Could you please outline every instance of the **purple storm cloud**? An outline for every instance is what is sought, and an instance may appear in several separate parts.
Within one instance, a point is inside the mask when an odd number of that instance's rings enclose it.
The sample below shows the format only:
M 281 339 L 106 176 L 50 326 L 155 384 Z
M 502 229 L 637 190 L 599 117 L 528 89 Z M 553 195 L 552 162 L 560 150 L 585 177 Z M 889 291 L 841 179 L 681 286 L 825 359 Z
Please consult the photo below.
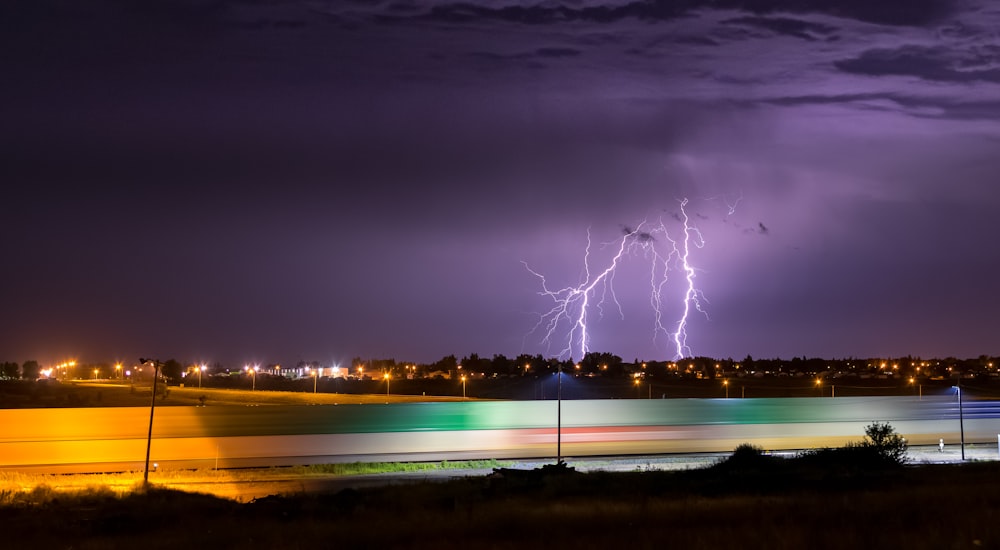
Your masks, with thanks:
M 53 362 L 72 356 L 108 360 L 145 354 L 228 363 L 347 360 L 356 355 L 431 362 L 447 354 L 558 354 L 566 341 L 548 345 L 530 331 L 550 306 L 527 265 L 558 287 L 581 284 L 589 233 L 595 266 L 608 258 L 609 244 L 644 221 L 675 224 L 680 199 L 705 242 L 689 254 L 707 314 L 691 316 L 685 341 L 692 354 L 717 357 L 974 356 L 998 352 L 997 226 L 1000 164 L 1000 7 L 987 0 L 897 2 L 888 0 L 658 1 L 420 1 L 364 2 L 196 0 L 139 2 L 37 0 L 0 6 L 0 51 L 4 51 L 0 178 L 4 183 L 1 360 Z M 631 359 L 672 359 L 672 340 L 656 333 L 650 300 L 649 257 L 627 257 L 613 281 L 619 310 L 592 317 L 590 348 Z M 676 321 L 682 296 L 675 292 L 662 296 L 665 324 Z

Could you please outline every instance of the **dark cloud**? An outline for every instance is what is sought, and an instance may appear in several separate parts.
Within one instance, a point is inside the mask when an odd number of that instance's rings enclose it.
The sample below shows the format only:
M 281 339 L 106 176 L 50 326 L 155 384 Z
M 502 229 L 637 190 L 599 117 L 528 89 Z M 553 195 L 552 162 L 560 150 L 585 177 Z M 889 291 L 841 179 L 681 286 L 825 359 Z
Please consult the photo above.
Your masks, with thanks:
M 552 58 L 565 57 L 572 57 L 581 55 L 581 50 L 570 48 L 548 47 L 546 48 L 540 48 L 535 51 L 535 54 L 541 57 L 548 57 Z
M 542 58 L 554 58 L 575 57 L 583 54 L 580 50 L 572 48 L 548 47 L 544 47 L 528 52 L 521 52 L 505 54 L 492 52 L 472 52 L 471 56 L 493 60 L 528 60 Z
M 867 93 L 820 95 L 804 95 L 764 99 L 754 103 L 784 106 L 833 105 L 843 105 L 862 110 L 892 111 L 920 118 L 971 120 L 996 119 L 1000 118 L 1000 101 L 978 100 L 956 100 L 945 98 L 914 95 L 905 95 L 901 92 L 883 93 Z
M 485 1 L 249 0 L 114 1 L 38 0 L 0 3 L 0 49 L 5 55 L 0 175 L 12 238 L 3 242 L 8 268 L 0 283 L 15 331 L 0 331 L 0 346 L 15 359 L 85 356 L 105 361 L 109 346 L 164 349 L 180 358 L 205 349 L 223 361 L 256 353 L 284 362 L 301 354 L 382 354 L 424 361 L 450 353 L 541 352 L 525 335 L 539 309 L 536 280 L 522 269 L 522 260 L 568 285 L 578 280 L 589 237 L 594 270 L 619 232 L 663 221 L 677 238 L 678 199 L 690 198 L 686 212 L 705 239 L 692 253 L 700 287 L 711 300 L 711 320 L 697 326 L 697 354 L 765 355 L 813 354 L 983 353 L 998 325 L 988 277 L 997 270 L 992 227 L 999 137 L 994 12 L 981 9 L 951 16 L 957 2 L 829 0 L 741 1 L 490 0 Z M 604 350 L 630 357 L 670 357 L 674 353 L 648 342 L 649 323 L 632 314 L 649 305 L 647 266 L 636 259 L 618 279 L 628 320 L 610 319 L 598 337 Z M 955 308 L 935 317 L 961 324 L 927 337 L 885 303 L 924 307 L 918 296 Z M 892 332 L 851 325 L 860 310 Z M 668 245 L 659 233 L 639 233 L 637 244 Z M 831 304 L 845 313 L 833 323 L 815 316 Z M 976 285 L 952 285 L 951 279 L 974 271 Z M 879 266 L 876 280 L 862 266 Z M 752 319 L 753 336 L 739 325 Z
M 954 11 L 958 2 L 954 0 L 918 0 L 903 2 L 897 2 L 890 0 L 726 0 L 714 1 L 710 0 L 705 4 L 715 7 L 739 9 L 758 14 L 765 14 L 786 12 L 795 13 L 821 13 L 863 21 L 888 25 L 913 26 L 925 25 L 939 21 Z
M 778 13 L 820 13 L 886 25 L 916 26 L 929 24 L 940 20 L 953 11 L 954 1 L 918 0 L 907 2 L 894 2 L 890 0 L 647 0 L 627 2 L 608 2 L 604 5 L 579 6 L 576 2 L 544 2 L 494 7 L 468 2 L 435 5 L 419 17 L 424 19 L 450 23 L 468 23 L 481 20 L 493 20 L 532 25 L 552 24 L 579 21 L 598 23 L 609 23 L 629 19 L 651 22 L 672 20 L 692 15 L 700 10 L 713 9 L 739 10 L 762 15 Z
M 554 4 L 522 5 L 504 6 L 495 8 L 468 3 L 457 3 L 433 6 L 424 16 L 425 19 L 454 23 L 465 23 L 478 20 L 486 19 L 533 25 L 583 21 L 599 23 L 609 23 L 628 18 L 650 21 L 674 19 L 688 14 L 694 2 L 684 0 L 677 2 L 662 2 L 658 1 L 632 2 L 621 5 L 575 7 L 570 5 Z
M 723 21 L 723 24 L 736 25 L 744 25 L 768 30 L 778 34 L 792 36 L 812 41 L 823 39 L 832 39 L 831 35 L 838 29 L 833 26 L 796 19 L 777 17 L 773 18 L 763 17 L 741 17 Z
M 992 46 L 982 50 L 966 51 L 957 51 L 940 47 L 910 45 L 892 49 L 875 49 L 867 51 L 855 58 L 836 62 L 834 66 L 845 72 L 875 76 L 912 76 L 932 81 L 949 82 L 1000 82 L 1000 69 L 993 68 L 992 64 L 1000 60 L 1000 49 Z

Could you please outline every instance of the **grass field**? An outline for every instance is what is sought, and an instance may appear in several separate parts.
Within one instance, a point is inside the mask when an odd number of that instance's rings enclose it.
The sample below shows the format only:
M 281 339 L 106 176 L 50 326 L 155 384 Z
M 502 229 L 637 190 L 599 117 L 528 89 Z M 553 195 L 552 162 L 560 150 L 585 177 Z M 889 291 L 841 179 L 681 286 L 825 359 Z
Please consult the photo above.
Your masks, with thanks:
M 637 386 L 629 379 L 580 378 L 566 377 L 562 389 L 562 399 L 630 399 L 723 398 L 814 397 L 837 395 L 837 397 L 942 395 L 952 391 L 952 381 L 926 381 L 918 387 L 899 380 L 842 380 L 817 388 L 810 379 L 782 378 L 766 379 L 744 378 L 731 380 L 728 389 L 718 380 L 651 379 Z M 429 379 L 401 379 L 391 383 L 391 393 L 387 398 L 385 382 L 377 380 L 324 379 L 318 382 L 316 394 L 309 380 L 262 380 L 252 392 L 245 380 L 207 380 L 204 388 L 171 386 L 165 399 L 157 398 L 160 405 L 197 405 L 203 395 L 207 404 L 332 404 L 462 400 L 463 386 L 455 380 Z M 0 408 L 78 407 L 83 406 L 147 406 L 150 398 L 149 385 L 135 388 L 116 380 L 94 381 L 37 381 L 1 380 L 0 385 Z M 467 394 L 470 399 L 525 400 L 552 399 L 556 396 L 555 377 L 539 377 L 479 379 L 468 381 Z M 969 399 L 1000 399 L 1000 380 L 973 380 L 966 387 Z
M 371 462 L 323 464 L 268 468 L 238 469 L 203 469 L 199 470 L 159 469 L 150 473 L 150 482 L 161 488 L 199 484 L 216 484 L 265 482 L 279 479 L 369 475 L 442 470 L 478 470 L 502 467 L 510 463 L 490 459 L 474 461 L 414 462 Z M 92 474 L 44 474 L 4 470 L 0 470 L 0 505 L 12 504 L 38 488 L 52 494 L 63 493 L 69 495 L 83 491 L 98 490 L 124 494 L 135 491 L 141 483 L 143 472 L 123 472 Z
M 231 405 L 307 405 L 393 403 L 443 401 L 461 401 L 461 397 L 445 396 L 326 393 L 205 388 L 169 386 L 165 394 L 158 392 L 156 406 Z M 78 407 L 83 406 L 99 407 L 150 406 L 151 387 L 133 387 L 127 384 L 108 382 L 92 382 L 72 381 L 37 384 L 21 382 L 0 386 L 0 408 Z

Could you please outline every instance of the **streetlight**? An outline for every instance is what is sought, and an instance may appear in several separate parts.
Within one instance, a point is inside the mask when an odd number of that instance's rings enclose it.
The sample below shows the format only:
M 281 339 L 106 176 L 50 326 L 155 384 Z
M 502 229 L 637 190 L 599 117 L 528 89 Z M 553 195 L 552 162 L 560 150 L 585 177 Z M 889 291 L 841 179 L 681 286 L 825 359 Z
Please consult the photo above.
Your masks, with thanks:
M 729 397 L 728 383 L 728 379 L 727 379 L 723 381 L 723 385 L 725 389 L 725 396 L 727 400 Z
M 819 394 L 821 398 L 823 395 L 822 384 L 822 380 L 821 378 L 817 378 L 815 382 L 816 386 L 819 390 Z M 835 397 L 835 385 L 831 385 L 831 398 Z
M 99 370 L 100 369 L 96 368 L 94 370 L 94 378 L 95 380 L 98 378 L 98 374 Z
M 116 375 L 120 380 L 121 378 L 122 365 L 120 362 L 115 364 Z
M 252 380 L 252 384 L 251 391 L 255 391 L 255 383 L 256 375 L 258 368 L 257 364 L 251 369 L 248 364 L 244 367 L 246 372 L 250 375 Z
M 961 453 L 961 460 L 965 461 L 964 438 L 964 425 L 963 404 L 961 386 L 961 379 L 959 378 L 957 387 L 955 385 L 958 395 L 959 410 Z
M 387 372 L 386 372 L 383 377 L 386 382 L 386 395 L 387 399 L 388 399 L 390 392 L 390 381 L 391 377 L 389 373 Z
M 637 399 L 641 399 L 640 392 L 640 380 L 637 376 L 634 379 L 634 384 L 636 388 L 637 392 Z
M 466 397 L 466 377 L 467 376 L 463 375 L 460 377 L 461 379 L 463 391 L 463 399 L 467 398 Z
M 314 393 L 317 393 L 318 374 L 314 369 L 310 369 L 310 373 L 311 375 L 314 379 Z
M 206 369 L 206 367 L 203 363 L 198 370 L 199 378 L 199 388 L 203 387 L 202 386 L 202 374 Z
M 561 458 L 561 388 L 562 368 L 562 364 L 561 362 L 557 364 L 557 441 L 557 466 L 562 466 L 563 462 Z M 572 358 L 570 358 L 570 363 L 572 363 Z
M 148 479 L 149 465 L 151 446 L 151 440 L 155 403 L 157 381 L 159 369 L 162 365 L 160 361 L 152 359 L 139 358 L 140 364 L 152 363 L 154 367 L 154 371 L 151 402 L 146 454 L 145 460 L 144 477 L 143 481 L 144 485 L 148 485 Z

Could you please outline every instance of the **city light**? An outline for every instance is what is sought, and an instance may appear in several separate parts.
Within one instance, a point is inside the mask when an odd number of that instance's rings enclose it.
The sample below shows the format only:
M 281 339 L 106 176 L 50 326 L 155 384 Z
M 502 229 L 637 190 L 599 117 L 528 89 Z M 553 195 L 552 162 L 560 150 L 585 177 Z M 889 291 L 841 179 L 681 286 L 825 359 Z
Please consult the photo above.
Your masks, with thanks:
M 255 391 L 255 387 L 256 375 L 258 371 L 259 367 L 258 365 L 254 365 L 252 368 L 248 365 L 244 365 L 244 369 L 251 377 L 252 382 L 251 391 Z

